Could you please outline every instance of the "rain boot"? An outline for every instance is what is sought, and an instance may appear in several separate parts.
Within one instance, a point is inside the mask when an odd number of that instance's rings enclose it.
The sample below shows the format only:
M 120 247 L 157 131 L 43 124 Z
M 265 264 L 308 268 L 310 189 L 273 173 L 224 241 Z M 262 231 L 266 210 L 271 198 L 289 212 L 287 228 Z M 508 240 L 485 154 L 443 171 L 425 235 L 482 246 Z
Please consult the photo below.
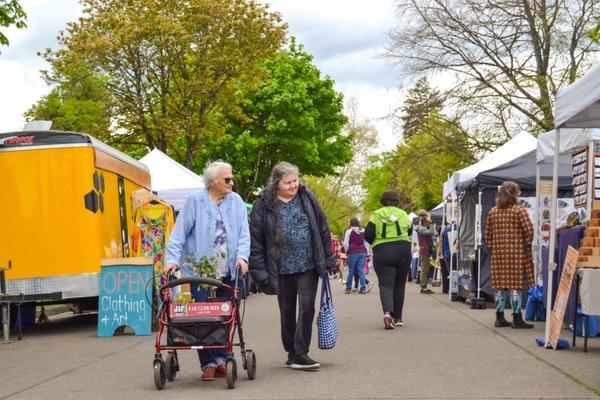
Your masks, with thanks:
M 534 325 L 532 324 L 527 323 L 523 320 L 522 315 L 521 313 L 514 313 L 512 314 L 513 318 L 512 328 L 519 329 L 527 329 L 534 328 Z
M 512 325 L 505 319 L 504 312 L 496 312 L 496 320 L 494 326 L 497 327 L 507 327 Z

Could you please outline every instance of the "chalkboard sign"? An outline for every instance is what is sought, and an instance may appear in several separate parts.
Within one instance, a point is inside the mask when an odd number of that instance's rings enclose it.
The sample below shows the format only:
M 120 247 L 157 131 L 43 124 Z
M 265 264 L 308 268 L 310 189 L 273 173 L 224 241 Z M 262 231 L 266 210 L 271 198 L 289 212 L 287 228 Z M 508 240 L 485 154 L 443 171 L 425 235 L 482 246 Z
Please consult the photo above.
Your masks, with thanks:
M 152 308 L 148 301 L 152 299 L 152 283 L 147 284 L 153 277 L 153 259 L 146 257 L 138 257 L 136 258 L 111 258 L 102 260 L 99 282 L 98 331 L 98 337 L 112 337 L 117 328 L 127 326 L 133 329 L 136 335 L 151 335 Z

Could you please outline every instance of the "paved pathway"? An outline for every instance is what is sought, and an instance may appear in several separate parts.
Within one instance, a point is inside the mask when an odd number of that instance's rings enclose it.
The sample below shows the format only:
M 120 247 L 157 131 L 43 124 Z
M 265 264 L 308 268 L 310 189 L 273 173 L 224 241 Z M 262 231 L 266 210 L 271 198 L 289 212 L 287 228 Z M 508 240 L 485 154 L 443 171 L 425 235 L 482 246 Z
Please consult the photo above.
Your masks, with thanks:
M 383 330 L 377 288 L 367 295 L 343 294 L 343 287 L 336 281 L 334 298 L 341 334 L 337 348 L 329 351 L 312 350 L 311 356 L 323 365 L 319 372 L 293 371 L 284 367 L 285 354 L 281 348 L 276 300 L 273 296 L 253 295 L 248 299 L 245 323 L 248 347 L 256 351 L 258 363 L 257 380 L 248 381 L 242 369 L 236 390 L 226 390 L 224 380 L 200 382 L 196 355 L 191 352 L 180 352 L 181 369 L 175 382 L 168 383 L 164 391 L 154 390 L 152 366 L 153 354 L 153 337 L 120 336 L 103 339 L 96 338 L 95 316 L 55 316 L 49 325 L 27 332 L 23 341 L 0 346 L 0 399 L 201 399 L 511 399 L 588 399 L 600 397 L 600 338 L 590 340 L 589 354 L 582 353 L 581 347 L 557 352 L 536 347 L 534 337 L 543 335 L 543 324 L 537 322 L 535 330 L 493 329 L 493 310 L 472 310 L 463 304 L 449 302 L 444 294 L 420 295 L 415 284 L 408 284 L 404 327 L 390 331 Z

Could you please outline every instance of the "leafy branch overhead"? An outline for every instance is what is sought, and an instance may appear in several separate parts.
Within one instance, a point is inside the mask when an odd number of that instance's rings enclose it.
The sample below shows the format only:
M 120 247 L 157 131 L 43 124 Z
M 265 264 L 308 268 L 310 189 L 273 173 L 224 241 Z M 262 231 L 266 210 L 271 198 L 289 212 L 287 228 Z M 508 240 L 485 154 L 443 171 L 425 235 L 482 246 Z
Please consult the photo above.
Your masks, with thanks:
M 0 0 L 0 27 L 9 27 L 13 25 L 17 28 L 21 29 L 27 27 L 26 22 L 27 16 L 24 10 L 21 6 L 18 0 Z M 9 46 L 9 40 L 4 33 L 0 30 L 0 45 Z

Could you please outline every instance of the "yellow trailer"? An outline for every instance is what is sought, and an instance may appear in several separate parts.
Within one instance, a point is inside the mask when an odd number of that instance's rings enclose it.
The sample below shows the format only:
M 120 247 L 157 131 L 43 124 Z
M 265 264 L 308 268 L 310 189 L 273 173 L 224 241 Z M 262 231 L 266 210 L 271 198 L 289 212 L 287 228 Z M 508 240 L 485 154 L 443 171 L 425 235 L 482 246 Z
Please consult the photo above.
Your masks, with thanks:
M 133 229 L 132 193 L 141 188 L 150 189 L 151 182 L 148 168 L 143 164 L 86 134 L 55 131 L 25 131 L 0 134 L 0 209 L 3 215 L 0 225 L 0 267 L 6 266 L 10 259 L 12 268 L 6 271 L 6 295 L 25 295 L 26 300 L 54 299 L 62 300 L 97 296 L 100 259 L 108 257 L 128 257 L 131 251 L 130 240 Z

